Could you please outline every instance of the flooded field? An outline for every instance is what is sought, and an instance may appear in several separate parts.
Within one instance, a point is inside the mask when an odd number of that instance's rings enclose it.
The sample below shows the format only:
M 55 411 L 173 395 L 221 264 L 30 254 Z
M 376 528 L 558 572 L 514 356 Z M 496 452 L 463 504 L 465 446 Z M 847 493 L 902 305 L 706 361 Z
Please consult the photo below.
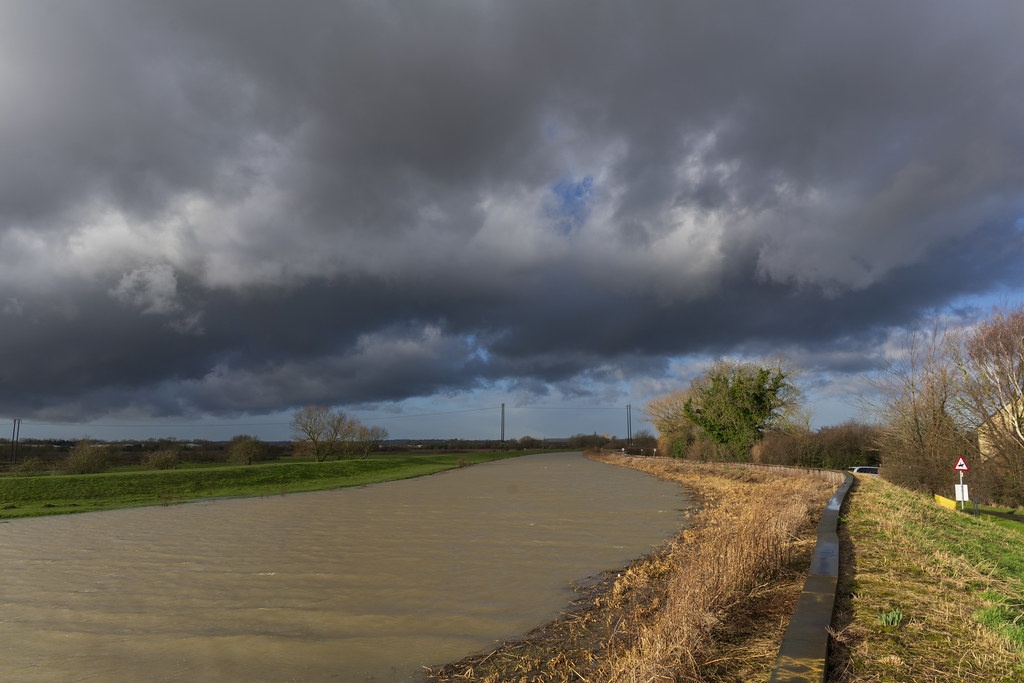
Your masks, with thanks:
M 577 454 L 528 456 L 482 464 L 429 477 L 336 491 L 0 522 L 0 681 L 416 681 L 424 665 L 442 664 L 524 632 L 552 618 L 573 597 L 568 584 L 617 566 L 650 550 L 677 530 L 687 501 L 678 487 L 635 471 L 592 462 Z

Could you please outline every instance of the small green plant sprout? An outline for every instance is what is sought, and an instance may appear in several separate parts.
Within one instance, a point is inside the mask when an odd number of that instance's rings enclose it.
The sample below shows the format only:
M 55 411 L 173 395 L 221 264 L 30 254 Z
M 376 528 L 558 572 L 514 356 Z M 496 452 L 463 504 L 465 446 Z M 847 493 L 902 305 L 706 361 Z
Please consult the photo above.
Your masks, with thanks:
M 897 608 L 887 613 L 879 612 L 878 619 L 879 623 L 883 626 L 896 627 L 897 629 L 900 625 L 903 617 L 902 611 Z

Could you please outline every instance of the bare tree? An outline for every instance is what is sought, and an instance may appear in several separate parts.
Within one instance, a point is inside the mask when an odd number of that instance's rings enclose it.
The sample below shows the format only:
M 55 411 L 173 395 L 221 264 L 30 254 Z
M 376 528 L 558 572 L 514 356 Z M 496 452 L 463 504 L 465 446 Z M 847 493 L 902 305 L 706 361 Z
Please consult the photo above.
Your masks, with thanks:
M 678 457 L 685 454 L 686 450 L 696 437 L 697 427 L 685 416 L 684 407 L 690 395 L 688 391 L 680 390 L 650 400 L 645 405 L 644 411 L 648 419 L 655 428 L 659 436 L 658 441 L 658 447 L 663 455 Z
M 645 451 L 651 451 L 656 448 L 658 444 L 657 439 L 649 430 L 642 429 L 633 434 L 633 445 Z
M 952 346 L 952 355 L 960 374 L 960 389 L 956 406 L 963 420 L 978 429 L 979 449 L 983 459 L 995 458 L 1019 489 L 1024 483 L 1024 305 L 1014 310 L 994 309 L 990 316 L 960 333 Z
M 313 456 L 318 463 L 331 456 L 341 457 L 347 450 L 353 439 L 353 433 L 358 423 L 348 418 L 344 412 L 323 406 L 307 406 L 294 413 L 291 425 L 296 446 L 295 450 L 300 454 Z
M 267 444 L 253 437 L 246 435 L 236 435 L 229 444 L 227 449 L 228 453 L 228 461 L 233 464 L 242 465 L 249 465 L 265 457 L 267 450 Z
M 111 445 L 93 441 L 86 438 L 76 443 L 61 464 L 61 470 L 68 474 L 93 474 L 105 472 L 109 468 L 115 454 L 115 448 Z
M 354 431 L 355 449 L 359 454 L 361 459 L 365 459 L 371 451 L 376 450 L 382 441 L 387 438 L 387 429 L 377 426 L 367 426 L 359 424 Z
M 972 448 L 952 410 L 958 391 L 958 374 L 948 352 L 949 335 L 941 323 L 937 321 L 930 332 L 915 330 L 907 334 L 900 353 L 888 361 L 873 381 L 875 395 L 865 406 L 875 417 L 880 428 L 879 446 L 883 475 L 896 483 L 921 490 L 948 495 L 954 482 L 952 467 L 959 455 L 971 455 Z

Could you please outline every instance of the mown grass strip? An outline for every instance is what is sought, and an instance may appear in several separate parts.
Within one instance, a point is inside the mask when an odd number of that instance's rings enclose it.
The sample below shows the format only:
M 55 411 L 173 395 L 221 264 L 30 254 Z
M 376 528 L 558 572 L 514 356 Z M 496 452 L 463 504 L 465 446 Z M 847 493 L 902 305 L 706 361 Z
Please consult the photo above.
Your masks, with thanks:
M 103 474 L 27 477 L 5 477 L 0 480 L 0 519 L 174 503 L 199 499 L 227 497 L 245 497 L 333 489 L 416 477 L 475 463 L 522 455 L 524 451 L 513 452 L 414 455 L 321 462 L 292 462 L 177 470 L 117 472 Z
M 1024 523 L 992 515 L 982 513 L 980 517 L 989 522 L 998 526 L 1016 531 L 1020 533 L 1024 534 Z

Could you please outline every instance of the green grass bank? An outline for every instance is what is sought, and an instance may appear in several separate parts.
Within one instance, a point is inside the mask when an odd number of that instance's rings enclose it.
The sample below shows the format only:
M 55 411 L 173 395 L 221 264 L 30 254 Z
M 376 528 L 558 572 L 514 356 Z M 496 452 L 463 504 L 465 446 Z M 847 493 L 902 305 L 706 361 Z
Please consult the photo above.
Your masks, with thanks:
M 840 519 L 841 557 L 839 593 L 833 623 L 835 638 L 829 664 L 829 681 L 1024 681 L 1024 524 L 988 515 L 977 517 L 940 507 L 930 497 L 903 489 L 875 477 L 860 477 L 848 498 Z
M 397 454 L 365 459 L 318 462 L 272 462 L 241 466 L 225 466 L 184 467 L 172 470 L 134 470 L 86 475 L 55 475 L 24 477 L 8 476 L 0 477 L 0 519 L 106 510 L 130 507 L 174 504 L 191 500 L 232 497 L 253 497 L 342 488 L 417 477 L 472 464 L 523 455 L 528 451 L 438 454 Z

